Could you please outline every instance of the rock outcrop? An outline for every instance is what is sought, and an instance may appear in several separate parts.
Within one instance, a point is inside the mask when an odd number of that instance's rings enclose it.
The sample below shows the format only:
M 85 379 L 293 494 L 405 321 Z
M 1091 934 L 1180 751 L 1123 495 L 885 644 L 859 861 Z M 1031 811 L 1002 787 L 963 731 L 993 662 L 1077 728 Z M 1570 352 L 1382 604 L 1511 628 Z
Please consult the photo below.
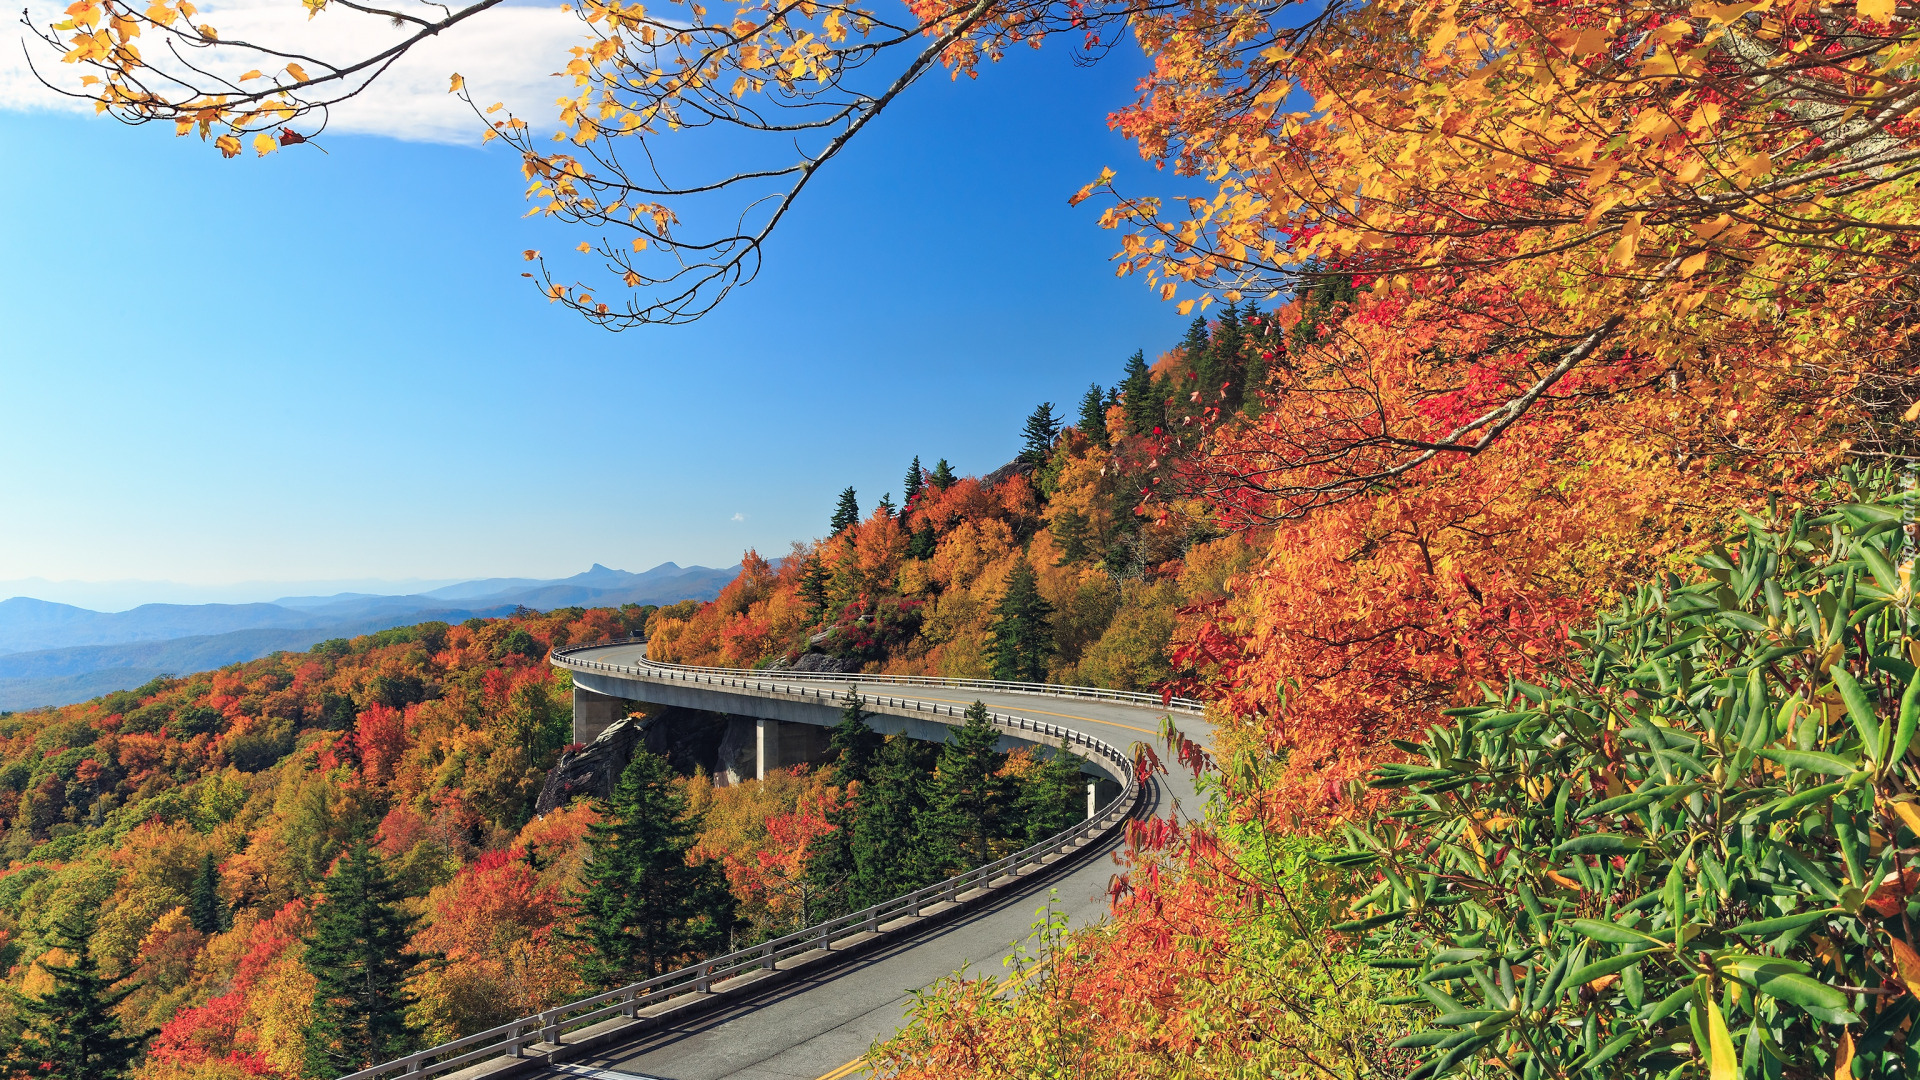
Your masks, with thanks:
M 543 814 L 564 805 L 575 797 L 604 798 L 610 795 L 619 776 L 631 759 L 633 750 L 645 738 L 644 721 L 637 717 L 630 716 L 618 720 L 605 729 L 593 743 L 579 750 L 566 752 L 548 775 L 535 807 L 536 814 Z

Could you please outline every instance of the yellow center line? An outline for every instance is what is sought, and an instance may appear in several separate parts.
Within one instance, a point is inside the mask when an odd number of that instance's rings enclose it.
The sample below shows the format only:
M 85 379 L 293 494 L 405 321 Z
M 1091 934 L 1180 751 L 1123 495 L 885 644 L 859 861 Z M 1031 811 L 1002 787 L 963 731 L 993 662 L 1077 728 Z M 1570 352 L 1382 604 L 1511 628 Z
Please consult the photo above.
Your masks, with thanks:
M 816 1080 L 840 1080 L 864 1064 L 866 1059 L 864 1055 L 821 1076 Z

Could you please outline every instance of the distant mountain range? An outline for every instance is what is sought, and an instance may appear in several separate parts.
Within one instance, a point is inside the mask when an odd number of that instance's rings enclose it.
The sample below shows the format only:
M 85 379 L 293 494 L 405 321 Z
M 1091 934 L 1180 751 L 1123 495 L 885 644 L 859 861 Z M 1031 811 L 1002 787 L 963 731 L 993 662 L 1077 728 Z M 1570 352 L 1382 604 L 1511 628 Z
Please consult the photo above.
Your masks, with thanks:
M 19 596 L 0 602 L 0 711 L 62 704 L 140 685 L 161 674 L 201 671 L 285 650 L 303 650 L 320 641 L 435 619 L 449 621 L 504 615 L 519 607 L 541 610 L 570 606 L 599 607 L 712 599 L 739 571 L 664 563 L 639 574 L 596 565 L 584 573 L 561 579 L 494 578 L 463 582 L 412 595 L 345 594 L 285 597 L 267 604 L 150 604 L 111 614 Z

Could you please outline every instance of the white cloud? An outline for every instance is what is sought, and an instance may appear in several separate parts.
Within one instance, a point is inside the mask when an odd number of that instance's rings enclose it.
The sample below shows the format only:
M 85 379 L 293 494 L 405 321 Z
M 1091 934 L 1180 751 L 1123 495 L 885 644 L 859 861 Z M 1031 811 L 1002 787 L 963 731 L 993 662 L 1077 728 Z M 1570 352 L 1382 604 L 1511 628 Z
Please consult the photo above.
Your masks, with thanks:
M 747 514 L 737 512 L 732 515 L 731 520 L 735 522 L 743 522 L 747 520 Z
M 572 80 L 552 77 L 570 60 L 569 48 L 584 43 L 589 32 L 576 16 L 551 4 L 538 7 L 504 5 L 481 13 L 442 34 L 421 43 L 387 70 L 364 94 L 333 108 L 328 133 L 378 134 L 411 141 L 473 144 L 481 140 L 481 122 L 448 90 L 450 74 L 461 73 L 475 100 L 484 105 L 499 101 L 536 126 L 550 125 L 558 114 L 553 101 L 569 90 Z M 201 19 L 217 28 L 222 40 L 244 40 L 339 63 L 368 56 L 403 36 L 385 20 L 336 7 L 309 21 L 299 0 L 215 0 L 201 5 Z M 0 49 L 0 108 L 93 110 L 90 103 L 61 97 L 35 80 L 19 47 Z M 40 72 L 58 85 L 78 89 L 79 72 L 36 40 L 24 42 Z M 232 78 L 248 67 L 267 68 L 270 64 L 236 54 L 227 62 L 210 62 L 206 66 Z M 60 18 L 62 5 L 36 0 L 29 11 L 40 26 Z M 165 55 L 158 41 L 146 42 L 148 56 Z M 424 18 L 438 10 L 416 3 Z

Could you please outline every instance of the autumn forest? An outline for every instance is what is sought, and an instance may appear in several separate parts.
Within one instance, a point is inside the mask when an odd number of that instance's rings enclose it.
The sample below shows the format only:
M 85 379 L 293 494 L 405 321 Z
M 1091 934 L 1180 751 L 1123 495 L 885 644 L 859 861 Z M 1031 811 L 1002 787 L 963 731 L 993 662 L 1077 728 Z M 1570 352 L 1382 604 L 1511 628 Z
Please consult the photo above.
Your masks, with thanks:
M 585 41 L 570 54 L 558 135 L 449 86 L 522 169 L 532 210 L 589 238 L 515 263 L 549 303 L 610 330 L 700 319 L 755 276 L 768 237 L 819 170 L 927 72 L 961 81 L 1024 45 L 1142 60 L 1135 96 L 1107 119 L 1179 197 L 1105 171 L 1072 196 L 1113 238 L 1112 269 L 1192 321 L 1183 338 L 1122 358 L 1077 401 L 1038 403 L 999 470 L 962 477 L 930 447 L 880 499 L 850 488 L 789 551 L 753 552 L 716 600 L 648 610 L 566 610 L 384 632 L 0 721 L 6 1025 L 23 1075 L 331 1078 L 357 1064 L 974 864 L 1070 819 L 1071 761 L 994 751 L 978 722 L 938 746 L 875 738 L 851 707 L 825 764 L 735 785 L 649 750 L 603 796 L 531 813 L 567 739 L 568 684 L 543 659 L 557 645 L 644 633 L 653 659 L 709 666 L 1053 681 L 1199 698 L 1207 714 L 1133 748 L 1140 777 L 1184 769 L 1207 795 L 1204 812 L 1129 823 L 1105 920 L 1039 928 L 1031 982 L 963 972 L 918 995 L 911 1022 L 862 1059 L 876 1076 L 973 1078 L 1644 1078 L 1725 1080 L 1920 1077 L 1920 621 L 1913 578 L 1920 402 L 1914 261 L 1920 228 L 1920 9 L 1891 0 L 1381 0 L 1304 5 L 1193 0 L 915 0 L 898 8 L 787 0 L 706 6 L 577 0 Z M 78 0 L 40 36 L 103 113 L 201 140 L 224 159 L 295 153 L 380 65 L 290 63 L 271 46 L 223 39 L 188 0 Z M 387 945 L 359 990 L 331 981 L 353 918 Z M 672 140 L 725 149 L 673 184 L 639 164 Z M 412 43 L 486 13 L 484 5 L 393 20 Z M 676 898 L 659 931 L 626 933 L 633 889 Z M 197 48 L 254 68 L 230 83 L 181 60 Z M 388 17 L 353 5 L 309 0 L 309 15 Z

